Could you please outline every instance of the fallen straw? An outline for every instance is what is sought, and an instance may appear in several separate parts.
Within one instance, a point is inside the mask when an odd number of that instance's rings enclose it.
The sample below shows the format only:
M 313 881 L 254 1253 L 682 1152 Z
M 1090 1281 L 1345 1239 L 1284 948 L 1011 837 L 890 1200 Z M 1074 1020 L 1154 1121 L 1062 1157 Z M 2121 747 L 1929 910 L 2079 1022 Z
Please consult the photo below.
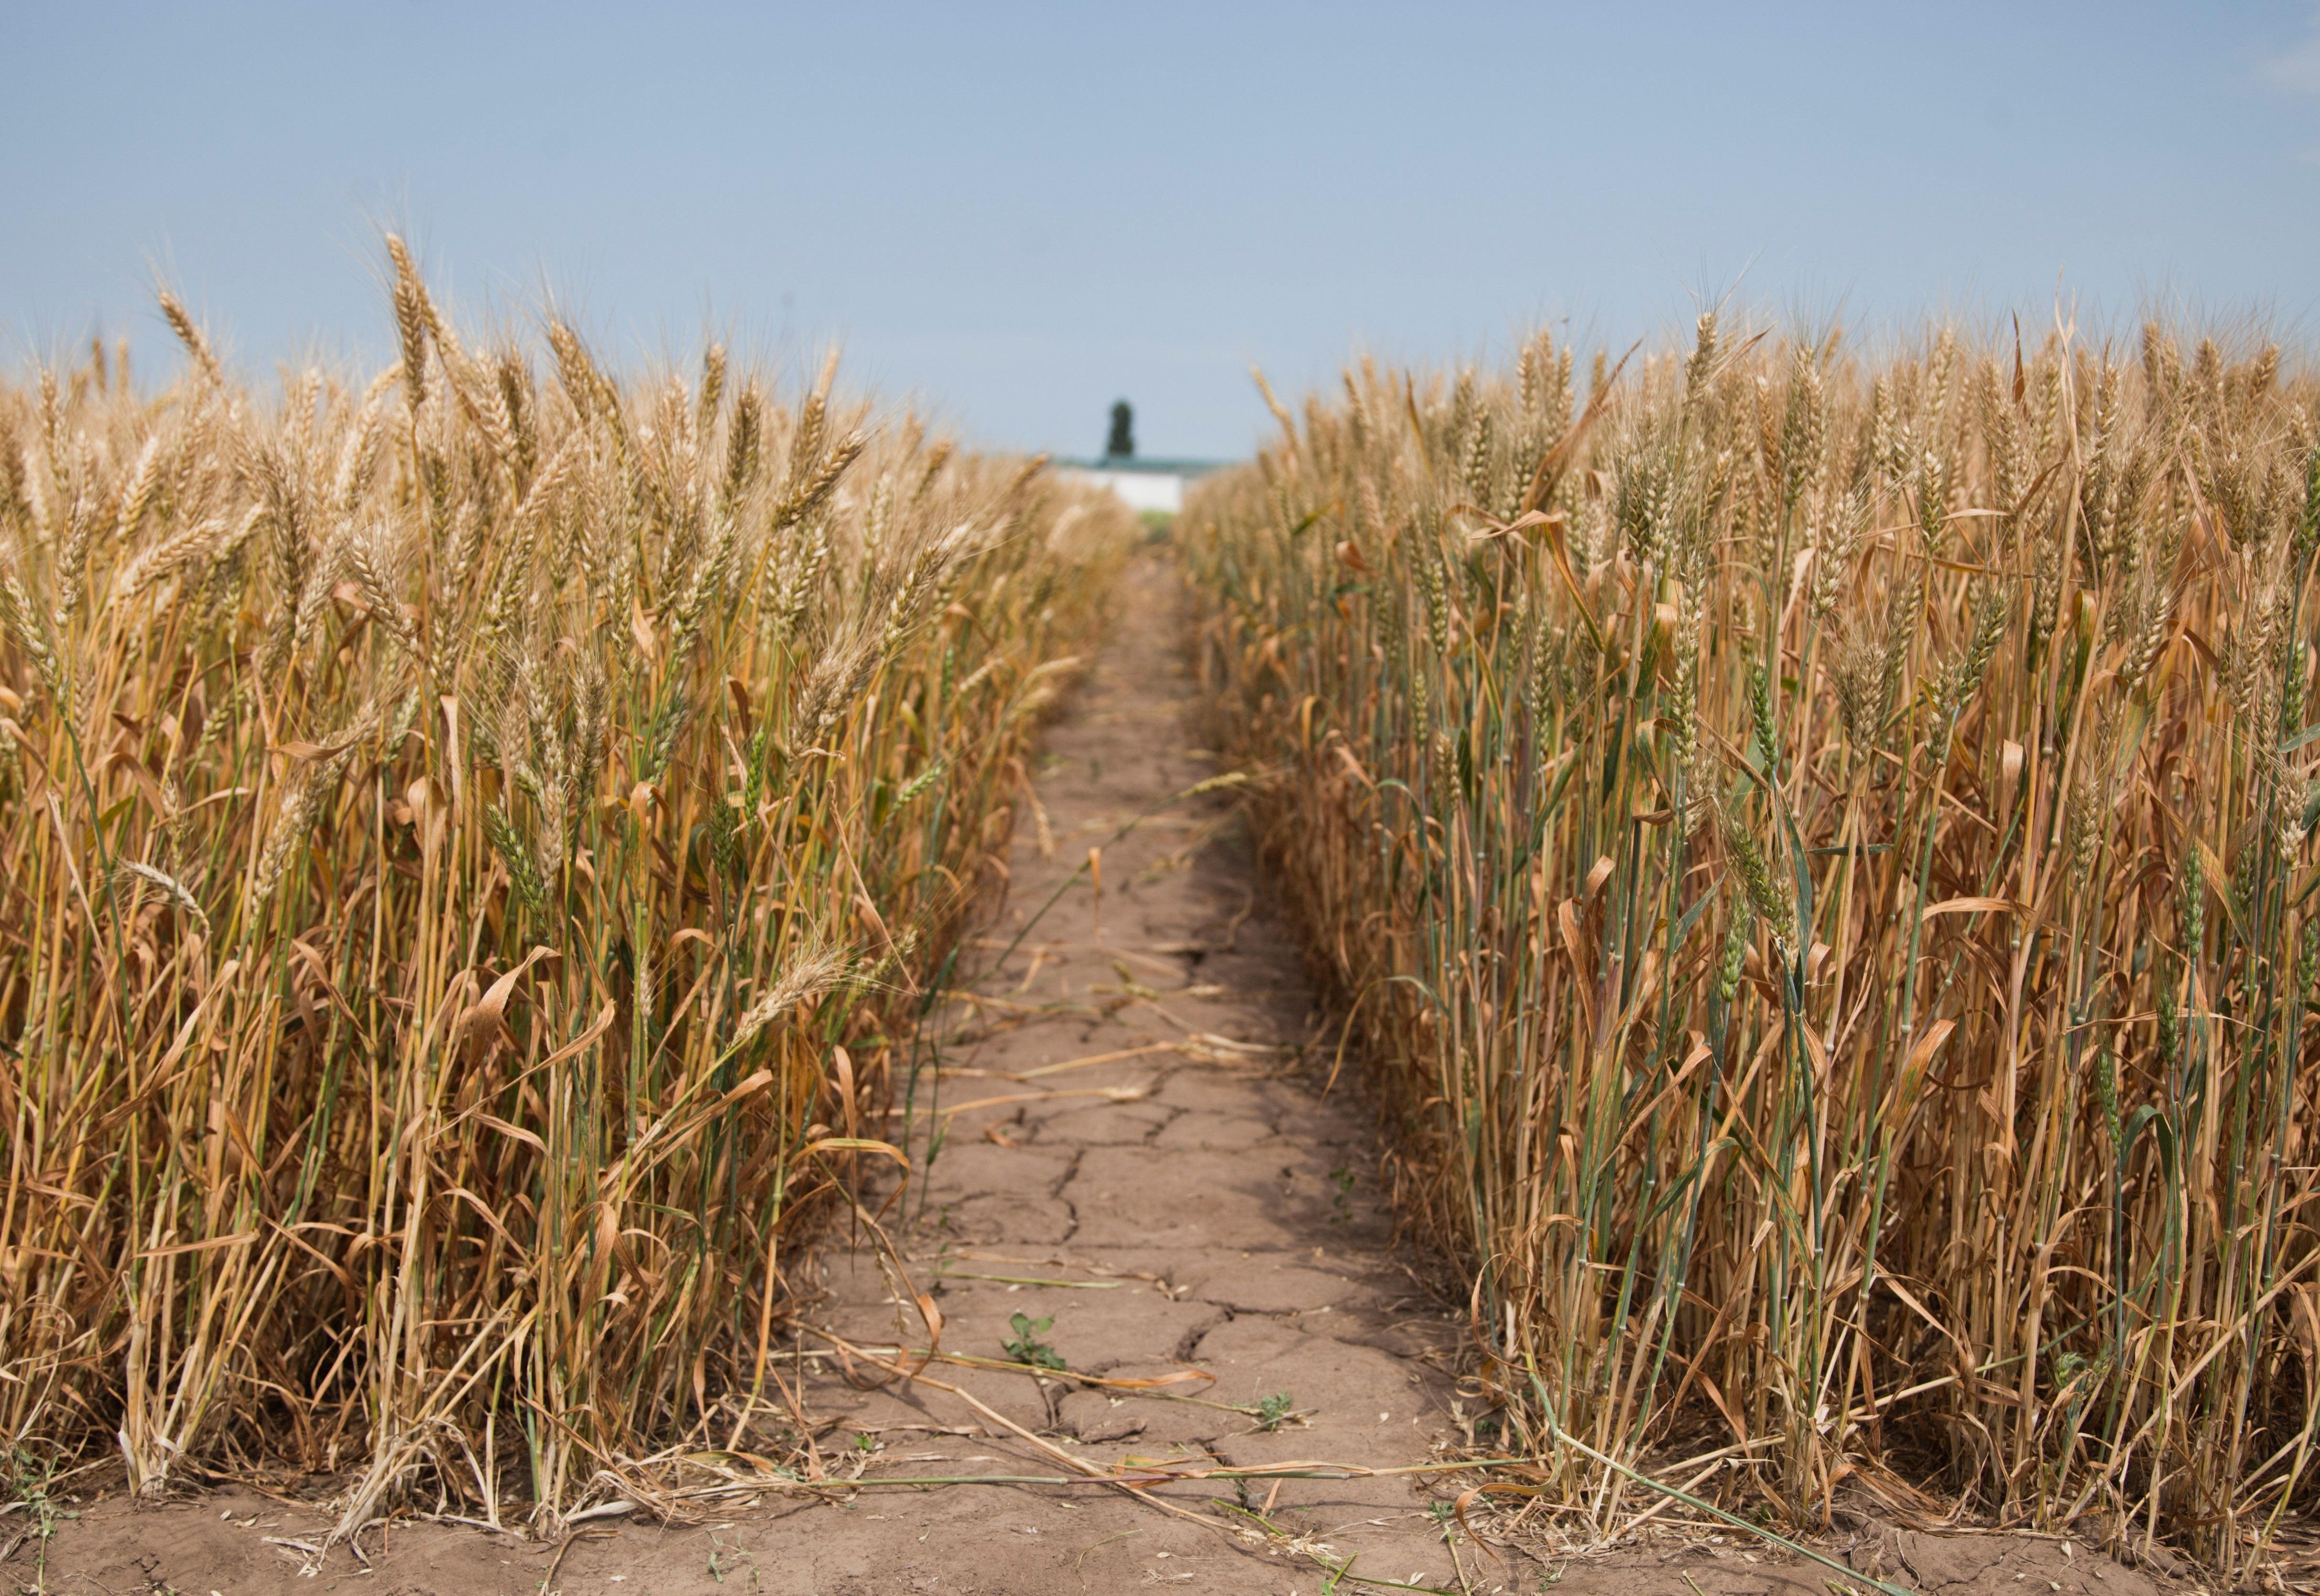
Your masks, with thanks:
M 1917 1596 L 1908 1590 L 1859 1573 L 1845 1564 L 1677 1488 L 1657 1481 L 1568 1435 L 1557 1421 L 1554 1404 L 1535 1373 L 1530 1376 L 1551 1438 L 1627 1478 L 1680 1503 L 1693 1508 L 1748 1534 L 1824 1566 L 1890 1596 Z
M 1134 1471 L 1066 1476 L 1010 1474 L 871 1476 L 815 1487 L 828 1489 L 884 1486 L 918 1488 L 973 1484 L 1122 1487 L 1149 1501 L 1144 1492 L 1157 1485 L 1210 1481 L 1341 1480 L 1460 1472 L 1545 1464 L 1547 1457 L 1497 1457 L 1493 1458 L 1380 1467 L 1313 1461 L 1244 1467 L 1153 1465 Z M 1918 1596 L 1910 1590 L 1862 1573 L 1844 1564 L 1617 1462 L 1565 1435 L 1559 1438 L 1572 1448 L 1649 1489 L 1706 1513 L 1766 1543 L 1815 1563 L 1888 1596 Z M 955 1393 L 957 1388 L 938 1382 L 927 1382 Z M 1171 1504 L 1153 1502 L 1174 1511 Z
M 874 1356 L 826 1331 L 810 1331 L 844 1352 L 911 1383 L 923 1384 L 957 1396 L 988 1422 L 1000 1426 L 1045 1454 L 1096 1483 L 1113 1486 L 1173 1516 L 1206 1525 L 1211 1522 L 1198 1514 L 1150 1496 L 1133 1478 L 1112 1477 L 1110 1471 L 1074 1455 L 1009 1419 L 957 1385 L 934 1378 L 920 1370 L 912 1370 Z
M 1148 1494 L 1153 1486 L 1208 1481 L 1313 1479 L 1339 1480 L 1460 1473 L 1518 1466 L 1541 1467 L 1553 1461 L 1546 1454 L 1380 1466 L 1305 1460 L 1247 1466 L 1146 1465 L 1128 1471 L 1108 1470 L 1066 1452 L 1005 1418 L 956 1385 L 916 1375 L 824 1331 L 812 1332 L 850 1356 L 960 1397 L 984 1417 L 1080 1472 L 1076 1476 L 995 1475 L 863 1477 L 844 1485 L 928 1488 L 955 1484 L 1099 1485 L 1118 1488 L 1176 1516 L 1208 1521 Z M 1789 1553 L 1819 1564 L 1886 1596 L 1917 1596 L 1913 1591 L 1862 1573 L 1836 1560 L 1619 1462 L 1569 1435 L 1554 1423 L 1551 1407 L 1545 1409 L 1551 1438 L 1642 1486 Z

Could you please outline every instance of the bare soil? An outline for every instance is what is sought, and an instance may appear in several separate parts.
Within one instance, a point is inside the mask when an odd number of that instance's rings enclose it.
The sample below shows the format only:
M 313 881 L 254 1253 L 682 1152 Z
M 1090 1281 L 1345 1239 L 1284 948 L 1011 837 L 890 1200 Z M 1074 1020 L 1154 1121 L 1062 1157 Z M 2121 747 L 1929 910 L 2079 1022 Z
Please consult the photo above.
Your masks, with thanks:
M 1155 555 L 1131 573 L 1114 634 L 1050 735 L 1034 782 L 1042 812 L 1019 825 L 1007 901 L 978 940 L 976 996 L 943 1010 L 945 1071 L 915 1105 L 947 1127 L 938 1158 L 886 1215 L 911 1292 L 902 1292 L 875 1248 L 831 1245 L 809 1321 L 865 1349 L 926 1347 L 912 1291 L 933 1297 L 947 1353 L 1004 1359 L 1019 1312 L 1074 1375 L 1174 1384 L 1125 1389 L 938 1362 L 925 1370 L 958 1392 L 920 1384 L 860 1390 L 824 1340 L 802 1333 L 784 1360 L 828 1474 L 883 1477 L 1061 1474 L 1053 1447 L 1098 1465 L 1187 1458 L 1240 1467 L 1307 1458 L 1384 1469 L 1436 1461 L 1466 1440 L 1453 1408 L 1460 1322 L 1391 1244 L 1372 1127 L 1348 1082 L 1323 1094 L 1330 1060 L 1289 933 L 1270 910 L 1228 802 L 1165 802 L 1218 771 L 1193 744 L 1174 573 Z M 1745 1535 L 1649 1528 L 1616 1550 L 1566 1560 L 1539 1534 L 1485 1546 L 1441 1516 L 1455 1488 L 1402 1475 L 1167 1485 L 1152 1494 L 1204 1524 L 1102 1486 L 1013 1484 L 865 1488 L 835 1501 L 766 1496 L 689 1525 L 600 1520 L 554 1544 L 443 1523 L 405 1522 L 367 1532 L 367 1571 L 341 1546 L 318 1557 L 285 1542 L 322 1543 L 329 1514 L 239 1490 L 134 1510 L 117 1499 L 87 1501 L 45 1549 L 28 1540 L 0 1568 L 15 1585 L 84 1592 L 594 1593 L 995 1593 L 1068 1596 L 1151 1587 L 1283 1595 L 1323 1591 L 1328 1564 L 1355 1560 L 1340 1590 L 1404 1587 L 1597 1596 L 1826 1596 L 1828 1570 L 1787 1560 Z M 2180 1582 L 2048 1537 L 1920 1535 L 1871 1525 L 1826 1548 L 1864 1572 L 1929 1593 L 2150 1596 Z M 1101 860 L 1030 923 L 1095 847 Z M 23 1521 L 0 1517 L 0 1547 Z M 1264 1398 L 1288 1411 L 1266 1426 Z

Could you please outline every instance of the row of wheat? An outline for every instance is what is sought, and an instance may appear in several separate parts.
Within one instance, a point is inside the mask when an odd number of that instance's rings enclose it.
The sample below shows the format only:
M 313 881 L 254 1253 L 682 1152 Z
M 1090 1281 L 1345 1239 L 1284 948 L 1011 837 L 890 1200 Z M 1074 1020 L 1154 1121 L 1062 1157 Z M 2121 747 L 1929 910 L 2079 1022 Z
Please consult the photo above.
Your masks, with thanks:
M 562 321 L 546 320 L 547 379 L 516 339 L 464 345 L 392 241 L 401 359 L 359 392 L 308 371 L 269 400 L 230 379 L 195 321 L 162 302 L 191 358 L 182 382 L 149 398 L 104 355 L 0 395 L 0 1426 L 27 1456 L 117 1456 L 142 1492 L 218 1466 L 356 1470 L 349 1526 L 414 1486 L 474 1517 L 519 1502 L 552 1521 L 665 1444 L 774 1448 L 785 1249 L 878 1150 L 884 1086 L 1021 782 L 1019 752 L 1087 632 L 1125 517 L 1016 463 L 962 456 L 906 419 L 832 402 L 829 372 L 792 408 L 709 347 L 696 379 L 616 383 Z
M 1473 1270 L 1473 1326 L 1507 1422 L 1554 1465 L 1556 1492 L 1608 1513 L 1620 1483 L 1565 1440 L 1623 1459 L 1680 1447 L 1735 1490 L 1816 1522 L 1853 1490 L 1926 1514 L 1939 1498 L 2016 1523 L 2098 1522 L 2113 1540 L 2174 1535 L 2228 1560 L 2310 1490 L 2320 1376 L 2315 1042 L 2304 1023 L 2320 949 L 2307 589 L 2320 521 L 2313 387 L 2283 382 L 2276 350 L 2237 360 L 2146 328 L 2138 351 L 2054 334 L 1971 342 L 1946 331 L 1887 360 L 1853 355 L 1838 338 L 1732 337 L 1703 317 L 1695 347 L 1595 369 L 1582 406 L 1568 351 L 1539 338 L 1504 377 L 1350 372 L 1342 401 L 1312 401 L 1252 468 L 1210 484 L 1187 512 L 1185 542 L 1209 614 L 1203 667 L 1233 745 L 1280 770 L 1263 830 L 1400 1123 L 1405 1194 Z

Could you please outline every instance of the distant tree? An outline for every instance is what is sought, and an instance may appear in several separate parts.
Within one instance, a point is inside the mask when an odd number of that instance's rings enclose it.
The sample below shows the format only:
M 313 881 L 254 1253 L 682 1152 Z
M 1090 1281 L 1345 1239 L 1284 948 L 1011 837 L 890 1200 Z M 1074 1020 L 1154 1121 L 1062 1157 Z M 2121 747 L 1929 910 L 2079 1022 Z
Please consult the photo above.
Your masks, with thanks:
M 1111 409 L 1109 437 L 1105 451 L 1107 457 L 1132 457 L 1135 453 L 1132 427 L 1133 412 L 1130 404 L 1123 399 L 1116 402 Z

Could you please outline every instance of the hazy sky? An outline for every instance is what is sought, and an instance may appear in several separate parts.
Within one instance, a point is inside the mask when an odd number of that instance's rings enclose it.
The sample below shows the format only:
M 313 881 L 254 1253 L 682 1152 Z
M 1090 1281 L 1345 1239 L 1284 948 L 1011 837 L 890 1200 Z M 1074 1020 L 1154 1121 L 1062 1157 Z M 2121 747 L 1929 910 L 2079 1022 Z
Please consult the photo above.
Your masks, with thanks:
M 1703 292 L 1874 328 L 1941 311 L 2053 315 L 2058 284 L 2089 320 L 2122 320 L 2158 296 L 2209 314 L 2258 313 L 2306 339 L 2320 305 L 2320 10 L 2304 3 L 1750 5 L 1188 5 L 539 7 L 483 4 L 41 5 L 0 5 L 0 356 L 14 365 L 102 330 L 132 337 L 151 373 L 168 357 L 149 290 L 157 273 L 175 282 L 248 369 L 313 352 L 383 363 L 391 343 L 377 231 L 407 230 L 430 277 L 465 313 L 526 313 L 551 288 L 607 349 L 630 356 L 686 354 L 709 329 L 794 368 L 825 340 L 842 338 L 854 380 L 920 397 L 970 438 L 991 445 L 1096 452 L 1112 399 L 1131 398 L 1145 453 L 1242 454 L 1266 419 L 1246 374 L 1256 361 L 1287 389 L 1328 380 L 1353 350 L 1436 360 L 1500 350 L 1518 328 L 1567 316 L 1588 337 L 1621 339 L 1690 320 Z

